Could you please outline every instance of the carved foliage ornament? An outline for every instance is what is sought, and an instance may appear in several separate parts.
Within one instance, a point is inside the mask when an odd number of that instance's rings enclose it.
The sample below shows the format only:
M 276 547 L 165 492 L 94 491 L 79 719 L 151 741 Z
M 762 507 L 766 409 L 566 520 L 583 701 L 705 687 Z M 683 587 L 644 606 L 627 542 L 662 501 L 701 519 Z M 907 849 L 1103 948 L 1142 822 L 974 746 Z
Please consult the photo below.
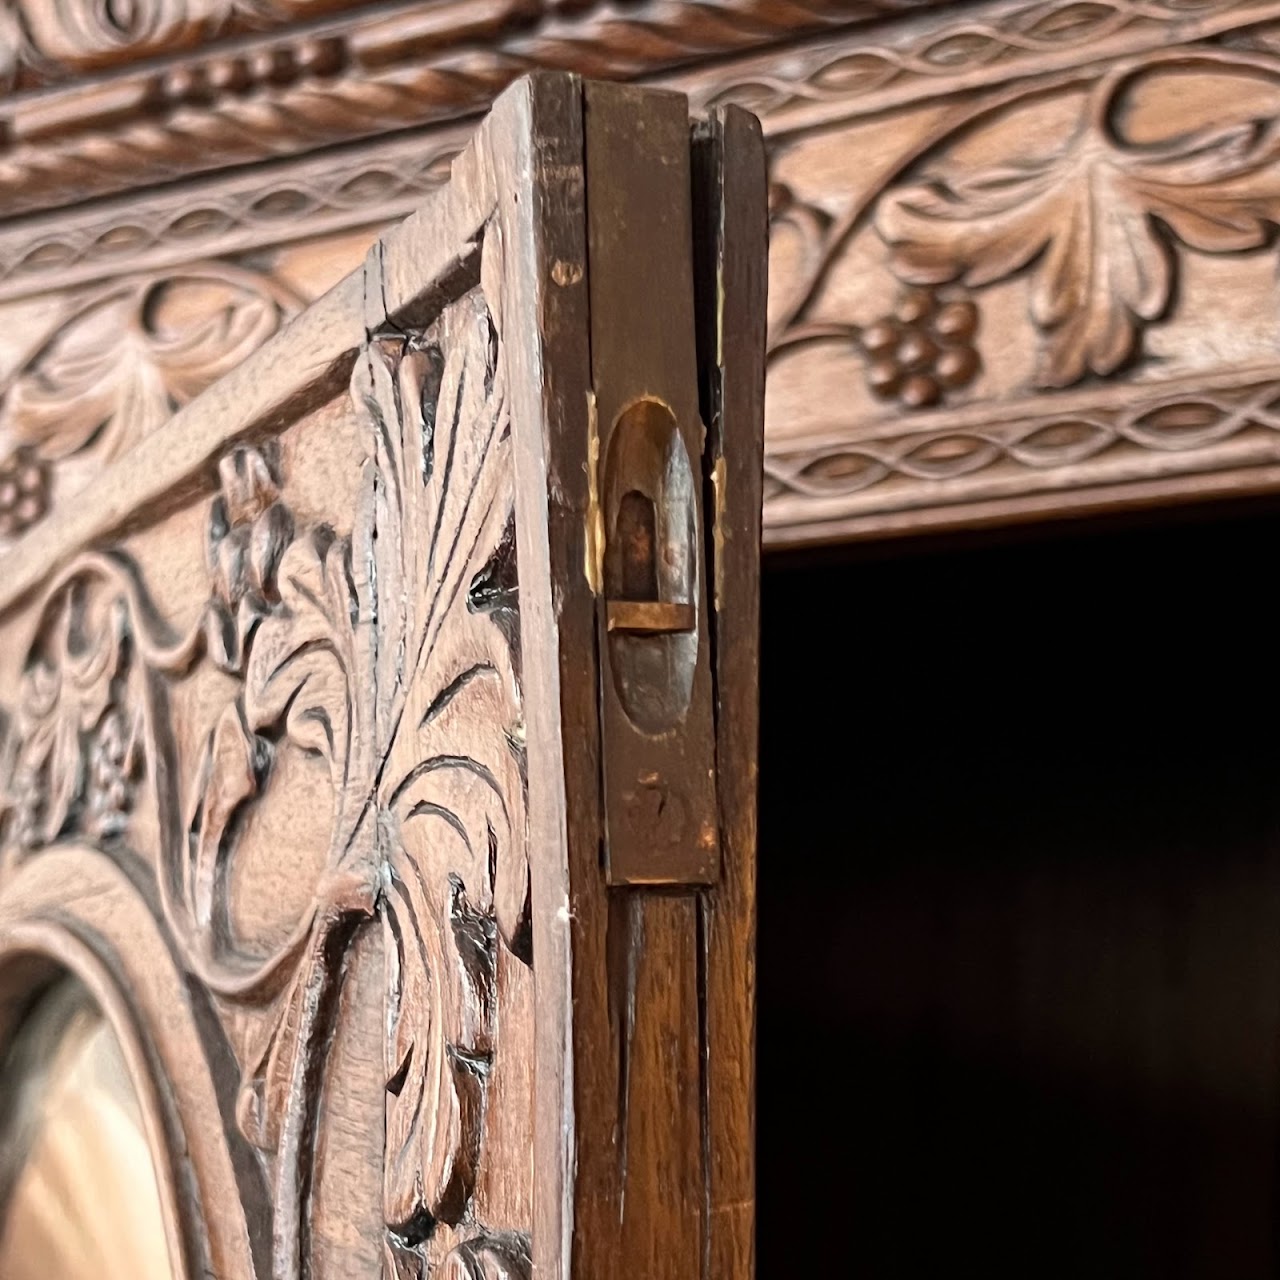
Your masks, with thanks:
M 1144 324 L 1165 316 L 1173 296 L 1178 244 L 1207 253 L 1239 252 L 1267 245 L 1280 216 L 1280 120 L 1260 120 L 1223 126 L 1212 124 L 1167 142 L 1138 146 L 1127 141 L 1115 125 L 1116 100 L 1133 79 L 1133 72 L 1121 70 L 1099 83 L 1074 133 L 1060 150 L 1044 156 L 1020 155 L 976 173 L 945 173 L 889 193 L 878 208 L 877 228 L 892 249 L 895 271 L 909 282 L 934 285 L 958 279 L 977 289 L 1030 267 L 1033 277 L 1030 314 L 1045 336 L 1042 385 L 1067 386 L 1089 373 L 1111 374 L 1134 354 Z
M 967 348 L 981 323 L 975 309 L 983 288 L 1022 274 L 1030 280 L 1030 317 L 1042 342 L 1036 385 L 1055 389 L 1118 371 L 1139 354 L 1144 327 L 1167 318 L 1175 302 L 1180 252 L 1236 253 L 1268 246 L 1280 221 L 1280 121 L 1266 116 L 1223 124 L 1210 119 L 1170 139 L 1134 142 L 1122 130 L 1124 98 L 1148 78 L 1196 71 L 1240 79 L 1242 102 L 1255 92 L 1259 76 L 1278 70 L 1273 56 L 1202 49 L 1148 59 L 1110 72 L 1089 91 L 1074 128 L 1061 144 L 1039 151 L 1033 110 L 1047 98 L 1080 91 L 1077 83 L 1047 92 L 1031 85 L 1013 100 L 954 116 L 920 165 L 905 165 L 838 219 L 782 188 L 774 202 L 774 234 L 791 237 L 800 247 L 801 266 L 779 293 L 769 344 L 773 358 L 800 345 L 833 341 L 854 346 L 864 357 L 872 390 L 919 409 L 970 383 L 977 365 Z M 908 291 L 884 319 L 863 325 L 821 317 L 816 305 L 830 269 L 868 217 L 889 251 L 889 268 Z M 953 146 L 999 116 L 1016 151 L 981 167 L 950 156 Z M 946 315 L 945 333 L 921 331 L 919 316 Z M 1011 128 L 1025 110 L 1027 129 Z M 942 361 L 948 342 L 962 346 Z
M 175 273 L 132 278 L 74 297 L 65 310 L 37 328 L 13 370 L 0 378 L 0 537 L 12 536 L 40 518 L 56 495 L 67 464 L 96 468 L 166 421 L 178 408 L 257 349 L 301 303 L 291 291 L 266 276 L 220 263 L 186 267 Z
M 347 7 L 355 0 L 281 0 L 127 0 L 8 0 L 0 9 L 0 89 L 14 84 L 25 70 L 28 81 L 56 80 L 71 71 L 108 65 L 167 50 L 186 48 L 220 34 L 274 24 L 315 11 Z
M 528 1239 L 475 1228 L 470 1203 L 481 1155 L 487 1082 L 496 1046 L 497 946 L 531 964 L 510 431 L 493 288 L 453 302 L 421 336 L 374 336 L 355 369 L 351 393 L 370 430 L 364 515 L 349 538 L 324 525 L 299 526 L 282 500 L 271 456 L 242 447 L 225 459 L 208 529 L 210 593 L 201 621 L 188 635 L 176 636 L 156 614 L 131 565 L 121 557 L 87 556 L 50 590 L 6 745 L 0 820 L 7 864 L 71 833 L 112 846 L 126 832 L 131 784 L 144 773 L 154 791 L 161 824 L 160 898 L 188 968 L 227 1001 L 270 1010 L 265 1037 L 244 1068 L 237 1122 L 263 1154 L 273 1178 L 275 1275 L 300 1275 L 316 1091 L 305 1086 L 322 1068 L 344 945 L 359 923 L 378 916 L 387 934 L 385 1221 L 390 1274 L 420 1274 L 437 1223 L 461 1227 L 443 1274 L 462 1278 L 528 1276 Z M 268 797 L 279 754 L 294 749 L 326 761 L 335 801 L 328 852 L 309 908 L 286 942 L 267 955 L 250 954 L 235 937 L 228 886 L 245 808 Z M 167 721 L 167 690 L 203 658 L 236 677 L 236 690 L 183 779 Z

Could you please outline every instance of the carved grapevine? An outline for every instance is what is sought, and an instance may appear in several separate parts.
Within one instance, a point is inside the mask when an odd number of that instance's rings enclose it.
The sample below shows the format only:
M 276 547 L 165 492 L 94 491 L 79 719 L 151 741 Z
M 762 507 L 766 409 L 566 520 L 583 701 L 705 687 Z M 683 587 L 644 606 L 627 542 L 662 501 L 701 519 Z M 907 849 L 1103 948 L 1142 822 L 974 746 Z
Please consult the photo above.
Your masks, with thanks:
M 74 299 L 68 311 L 40 331 L 15 370 L 0 381 L 0 537 L 18 533 L 43 515 L 49 504 L 49 489 L 71 458 L 89 459 L 97 466 L 118 455 L 169 418 L 173 412 L 256 350 L 300 304 L 292 292 L 266 277 L 225 264 L 187 267 L 175 274 L 130 279 Z
M 1073 135 L 1059 152 L 1037 157 L 1019 156 L 978 172 L 938 171 L 919 182 L 889 192 L 878 205 L 877 228 L 892 250 L 894 271 L 909 284 L 937 285 L 957 280 L 978 289 L 1028 268 L 1032 275 L 1031 315 L 1045 335 L 1042 385 L 1066 387 L 1089 373 L 1111 375 L 1135 353 L 1143 326 L 1164 316 L 1171 305 L 1177 269 L 1174 242 L 1208 253 L 1238 252 L 1267 245 L 1280 216 L 1280 128 L 1274 120 L 1210 128 L 1164 143 L 1140 146 L 1126 142 L 1109 124 L 1115 101 L 1134 74 L 1126 71 L 1102 81 Z
M 524 770 L 509 417 L 491 272 L 486 288 L 449 305 L 425 334 L 373 336 L 354 371 L 351 393 L 370 435 L 365 502 L 351 537 L 323 525 L 300 527 L 282 501 L 272 455 L 242 446 L 224 459 L 208 526 L 209 599 L 199 623 L 185 636 L 170 635 L 123 558 L 85 557 L 49 593 L 40 641 L 7 740 L 1 809 L 5 857 L 20 857 L 72 829 L 102 840 L 124 831 L 118 813 L 96 829 L 87 822 L 95 785 L 126 810 L 118 780 L 147 770 L 162 813 L 161 899 L 173 933 L 197 977 L 222 998 L 271 1008 L 265 1037 L 246 1065 L 238 1108 L 239 1126 L 263 1152 L 275 1183 L 275 1274 L 299 1275 L 315 1091 L 305 1086 L 322 1067 L 343 945 L 360 922 L 378 916 L 387 934 L 385 1221 L 390 1274 L 423 1273 L 435 1224 L 461 1227 L 443 1273 L 462 1277 L 527 1276 L 528 1240 L 516 1233 L 487 1234 L 469 1224 L 496 1033 L 497 947 L 530 964 Z M 285 943 L 266 956 L 245 953 L 231 928 L 228 882 L 244 808 L 266 796 L 281 751 L 316 754 L 328 763 L 335 805 L 327 855 L 308 910 Z M 165 681 L 183 676 L 201 654 L 238 679 L 238 691 L 212 726 L 187 786 L 177 789 L 166 726 Z

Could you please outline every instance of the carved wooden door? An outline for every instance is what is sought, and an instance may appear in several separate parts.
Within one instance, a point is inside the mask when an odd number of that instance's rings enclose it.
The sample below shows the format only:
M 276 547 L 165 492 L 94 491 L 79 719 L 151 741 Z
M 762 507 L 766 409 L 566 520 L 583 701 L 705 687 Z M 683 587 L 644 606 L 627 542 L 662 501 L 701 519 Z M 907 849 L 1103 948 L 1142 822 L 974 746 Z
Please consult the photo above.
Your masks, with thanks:
M 547 77 L 522 81 L 503 96 L 430 204 L 375 244 L 365 263 L 280 333 L 50 514 L 0 559 L 0 699 L 4 707 L 0 866 L 0 1121 L 7 1125 L 0 1194 L 19 1195 L 30 1022 L 52 992 L 74 978 L 117 1037 L 156 1171 L 169 1266 L 183 1276 L 732 1277 L 751 1273 L 754 779 L 765 192 L 756 122 L 730 109 L 691 129 L 683 97 Z M 96 1223 L 109 1264 L 130 1223 Z M 89 1196 L 53 1208 L 94 1228 Z

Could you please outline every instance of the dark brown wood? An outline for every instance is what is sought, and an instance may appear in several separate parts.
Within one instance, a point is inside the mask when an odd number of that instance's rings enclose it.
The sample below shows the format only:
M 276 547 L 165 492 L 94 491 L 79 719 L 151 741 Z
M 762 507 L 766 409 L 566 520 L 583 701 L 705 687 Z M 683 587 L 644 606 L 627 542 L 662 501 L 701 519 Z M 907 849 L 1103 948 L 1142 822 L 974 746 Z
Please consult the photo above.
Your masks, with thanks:
M 711 847 L 726 824 L 739 862 L 754 853 L 736 810 L 716 808 L 718 778 L 749 814 L 753 751 L 717 758 L 713 714 L 750 724 L 756 694 L 745 649 L 715 665 L 703 563 L 694 595 L 635 609 L 672 503 L 704 561 L 703 475 L 736 475 L 741 506 L 717 489 L 713 560 L 737 536 L 732 611 L 755 616 L 762 344 L 758 298 L 735 284 L 750 254 L 762 279 L 764 241 L 723 236 L 738 256 L 716 296 L 694 286 L 690 123 L 683 97 L 627 90 L 627 122 L 650 142 L 635 160 L 676 177 L 677 218 L 636 226 L 625 248 L 685 262 L 660 291 L 593 287 L 590 202 L 618 209 L 637 187 L 603 167 L 584 182 L 596 101 L 573 76 L 539 76 L 515 85 L 499 102 L 424 208 L 374 242 L 360 265 L 262 342 L 284 317 L 255 303 L 238 352 L 239 295 L 219 325 L 170 351 L 142 292 L 106 295 L 80 341 L 43 349 L 50 364 L 84 379 L 53 391 L 33 376 L 17 385 L 44 422 L 61 403 L 72 455 L 112 432 L 105 468 L 13 538 L 0 567 L 0 1048 L 21 1037 L 55 974 L 73 975 L 118 1039 L 155 1161 L 170 1264 L 175 1275 L 521 1278 L 621 1272 L 684 1278 L 722 1249 L 709 1163 L 746 1131 L 714 1119 L 707 1053 L 749 1057 L 749 986 L 713 990 L 699 919 L 717 909 L 740 941 L 752 907 L 738 868 L 732 894 L 611 887 L 600 849 L 632 817 L 610 810 L 608 709 L 595 639 L 608 643 L 609 568 L 618 567 L 620 627 L 645 640 L 694 623 L 701 648 L 703 712 L 672 715 L 662 765 L 673 794 L 708 788 Z M 689 445 L 684 490 L 664 476 L 643 492 L 651 528 L 597 499 L 612 456 L 598 457 L 594 408 L 625 392 L 627 333 L 648 344 L 673 314 L 683 318 L 664 351 L 681 357 L 670 395 Z M 741 367 L 716 362 L 717 405 L 738 404 L 740 442 L 717 427 L 710 457 L 699 421 L 695 310 L 711 306 L 744 336 Z M 764 222 L 760 137 L 742 129 L 703 168 L 756 174 L 743 215 Z M 121 373 L 108 356 L 119 316 L 131 316 L 143 350 Z M 725 1222 L 742 1271 L 754 1219 L 740 1208 Z M 664 394 L 662 359 L 635 368 Z M 168 420 L 130 436 L 142 407 Z M 19 1113 L 32 1153 L 42 1120 Z M 682 749 L 683 734 L 702 734 L 703 756 Z M 31 492 L 23 454 L 14 484 Z
M 656 98 L 645 129 L 635 127 L 640 90 L 592 84 L 585 94 L 588 236 L 592 317 L 592 455 L 591 568 L 603 604 L 599 614 L 606 867 L 612 885 L 713 884 L 719 875 L 709 614 L 703 508 L 698 480 L 705 430 L 699 418 L 694 310 L 692 226 L 687 104 L 679 94 Z M 685 155 L 681 162 L 664 161 L 679 148 Z M 628 314 L 626 326 L 611 318 Z
M 705 993 L 700 1032 L 707 1229 L 703 1279 L 755 1275 L 755 1222 L 756 810 L 753 776 L 758 744 L 758 691 L 760 678 L 758 564 L 761 469 L 755 442 L 763 451 L 764 369 L 755 356 L 764 343 L 766 275 L 762 253 L 769 231 L 759 212 L 767 178 L 756 145 L 760 124 L 739 107 L 719 108 L 698 135 L 693 161 L 702 417 L 708 429 L 705 475 L 717 680 L 717 771 L 721 817 L 722 875 L 717 888 L 699 898 L 698 937 Z

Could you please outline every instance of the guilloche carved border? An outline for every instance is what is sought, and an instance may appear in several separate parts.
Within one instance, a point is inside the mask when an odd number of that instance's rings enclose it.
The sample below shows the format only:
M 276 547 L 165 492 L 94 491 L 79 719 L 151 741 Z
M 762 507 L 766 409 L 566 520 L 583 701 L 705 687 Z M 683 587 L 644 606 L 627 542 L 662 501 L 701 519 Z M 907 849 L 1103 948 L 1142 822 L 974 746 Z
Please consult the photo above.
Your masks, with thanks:
M 67 92 L 86 95 L 82 110 L 68 124 L 56 100 L 33 100 L 35 138 L 41 113 L 52 112 L 51 137 L 23 151 L 21 127 L 0 135 L 0 207 L 12 212 L 60 201 L 38 195 L 43 182 L 70 198 L 205 172 L 219 165 L 224 142 L 228 159 L 270 161 L 251 174 L 111 201 L 0 226 L 0 298 L 56 287 L 112 271 L 222 253 L 391 218 L 409 212 L 425 192 L 440 183 L 472 129 L 467 123 L 433 129 L 417 137 L 379 139 L 379 133 L 482 110 L 505 81 L 531 67 L 550 66 L 610 77 L 648 74 L 688 94 L 696 110 L 732 101 L 758 113 L 767 135 L 781 136 L 1008 79 L 1027 78 L 1220 35 L 1280 17 L 1277 0 L 1129 0 L 1009 2 L 844 33 L 757 55 L 750 50 L 788 32 L 799 34 L 859 16 L 840 1 L 777 6 L 763 0 L 713 7 L 670 0 L 664 5 L 630 8 L 624 25 L 596 6 L 558 20 L 581 26 L 540 32 L 544 54 L 524 52 L 502 73 L 484 77 L 474 64 L 501 54 L 487 36 L 462 68 L 428 67 L 464 30 L 437 14 L 415 42 L 410 17 L 387 19 L 360 38 L 386 54 L 373 57 L 373 66 L 394 69 L 394 88 L 384 93 L 354 65 L 298 90 L 314 117 L 292 137 L 290 92 L 278 86 L 209 97 L 208 70 L 188 73 L 194 103 L 176 113 L 152 109 L 159 89 L 128 87 L 124 114 L 92 100 L 92 83 Z M 361 135 L 378 139 L 352 151 L 281 163 L 281 158 Z M 693 72 L 674 70 L 681 62 L 735 49 L 743 55 Z M 424 94 L 439 111 L 395 115 L 394 103 Z M 362 122 L 363 103 L 381 102 L 390 115 Z M 121 124 L 135 108 L 140 112 L 136 139 Z M 0 101 L 0 115 L 25 111 L 22 100 Z M 147 168 L 163 152 L 175 167 Z M 471 96 L 455 97 L 469 80 Z

